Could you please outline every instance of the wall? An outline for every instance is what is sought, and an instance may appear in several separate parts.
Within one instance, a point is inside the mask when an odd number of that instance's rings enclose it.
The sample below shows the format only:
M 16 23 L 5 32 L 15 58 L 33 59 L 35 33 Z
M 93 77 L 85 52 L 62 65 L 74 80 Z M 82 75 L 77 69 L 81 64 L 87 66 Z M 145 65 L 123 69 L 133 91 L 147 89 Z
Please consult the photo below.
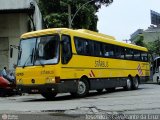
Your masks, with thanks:
M 13 58 L 10 58 L 9 60 L 9 47 L 11 45 L 16 45 L 16 47 L 19 43 L 19 41 L 20 35 L 26 32 L 27 32 L 27 24 L 28 18 L 27 14 L 16 13 L 14 14 L 0 14 L 0 37 L 2 42 L 2 38 L 3 40 L 3 44 L 1 43 L 1 49 L 7 49 L 8 51 L 2 52 L 0 53 L 3 54 L 3 58 L 0 62 L 2 65 L 0 65 L 0 70 L 5 66 L 6 66 L 10 68 L 12 71 L 13 67 L 13 64 L 16 64 L 17 62 L 17 57 L 18 53 L 17 49 L 14 49 L 14 54 Z M 4 58 L 4 56 L 5 56 L 7 57 Z M 5 39 L 3 39 L 4 37 Z M 4 66 L 2 66 L 3 64 Z
M 146 32 L 142 33 L 144 34 L 144 40 L 146 43 L 155 41 L 156 40 L 160 39 L 160 32 Z
M 141 29 L 139 29 L 131 35 L 131 39 L 129 39 L 133 42 L 131 43 L 134 43 L 134 41 L 138 40 L 142 34 L 145 43 L 151 42 L 155 42 L 153 41 L 160 39 L 160 27 L 150 27 L 146 30 L 141 31 L 143 30 Z
M 33 18 L 36 30 L 38 30 L 42 29 L 42 17 L 39 9 L 37 4 L 38 0 L 0 0 L 0 40 L 0 70 L 3 69 L 4 66 L 6 66 L 11 70 L 13 70 L 13 65 L 18 63 L 17 62 L 18 50 L 16 49 L 14 49 L 13 54 L 13 58 L 10 58 L 10 53 L 9 48 L 10 50 L 10 45 L 13 45 L 18 46 L 20 37 L 22 34 L 28 32 L 28 24 L 29 18 L 27 14 L 27 12 L 28 8 L 29 10 L 32 3 L 35 7 L 35 10 L 33 14 Z M 26 12 L 26 13 L 21 13 L 25 8 Z M 20 13 L 15 13 L 15 11 L 18 12 Z
M 32 0 L 0 0 L 0 9 L 6 10 L 9 9 L 7 10 L 14 9 L 20 9 L 29 8 L 30 4 L 30 2 L 34 1 Z
M 9 46 L 9 42 L 8 37 L 0 37 L 0 68 L 3 68 L 4 66 L 8 67 L 8 54 Z

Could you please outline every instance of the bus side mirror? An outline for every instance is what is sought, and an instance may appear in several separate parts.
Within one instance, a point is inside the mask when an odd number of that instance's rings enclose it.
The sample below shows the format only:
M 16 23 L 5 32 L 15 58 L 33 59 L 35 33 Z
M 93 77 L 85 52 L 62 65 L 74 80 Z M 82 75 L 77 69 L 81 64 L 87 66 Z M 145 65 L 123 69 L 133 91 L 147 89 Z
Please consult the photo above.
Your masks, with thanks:
M 10 47 L 10 58 L 14 57 L 13 56 L 13 49 L 14 48 Z
M 13 48 L 18 49 L 20 52 L 21 47 L 20 49 L 20 46 L 12 45 L 10 45 L 10 58 L 14 57 L 13 56 Z

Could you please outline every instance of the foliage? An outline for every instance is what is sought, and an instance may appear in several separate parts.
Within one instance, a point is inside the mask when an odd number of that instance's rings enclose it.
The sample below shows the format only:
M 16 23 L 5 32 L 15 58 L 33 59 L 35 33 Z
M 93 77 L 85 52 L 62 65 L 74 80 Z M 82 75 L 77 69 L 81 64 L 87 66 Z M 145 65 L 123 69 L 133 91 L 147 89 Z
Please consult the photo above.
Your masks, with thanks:
M 148 50 L 153 54 L 160 56 L 160 46 L 159 48 L 160 43 L 160 39 L 158 39 L 152 42 L 149 42 L 147 45 Z
M 135 42 L 135 44 L 141 46 L 146 47 L 146 43 L 145 45 L 143 36 L 139 36 L 139 37 Z
M 145 43 L 144 40 L 143 36 L 140 36 L 139 39 L 138 38 L 135 42 L 135 44 L 140 46 L 145 47 L 148 49 L 151 54 L 160 56 L 160 46 L 159 48 L 160 43 L 160 39 L 159 38 L 156 40 L 152 42 Z
M 71 17 L 73 17 L 73 16 L 80 7 L 82 7 L 75 17 L 73 21 L 72 28 L 83 28 L 97 31 L 97 24 L 98 18 L 96 14 L 95 13 L 100 9 L 101 5 L 105 5 L 107 6 L 113 2 L 113 0 L 92 0 L 94 1 L 88 0 L 46 0 L 39 0 L 39 4 L 45 23 L 49 28 L 54 27 L 67 27 L 69 26 L 68 19 L 69 14 L 68 13 L 68 3 L 71 7 Z M 82 5 L 87 4 L 84 6 Z M 89 2 L 88 3 L 88 4 L 85 3 Z
M 111 2 L 112 4 L 113 0 L 94 0 L 99 3 L 100 6 L 98 7 L 101 7 L 101 5 L 105 5 L 108 6 Z

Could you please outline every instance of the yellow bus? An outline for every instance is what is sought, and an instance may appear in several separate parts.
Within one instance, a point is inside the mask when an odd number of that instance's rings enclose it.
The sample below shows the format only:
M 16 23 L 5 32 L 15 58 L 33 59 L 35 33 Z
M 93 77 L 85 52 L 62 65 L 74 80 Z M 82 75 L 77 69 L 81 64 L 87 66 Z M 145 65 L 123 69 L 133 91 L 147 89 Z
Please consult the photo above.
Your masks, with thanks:
M 17 65 L 16 72 L 16 81 L 18 89 L 23 92 L 32 93 L 39 93 L 47 99 L 52 99 L 59 93 L 66 93 L 68 92 L 75 96 L 81 97 L 86 96 L 89 92 L 89 90 L 96 90 L 100 93 L 104 88 L 108 91 L 114 90 L 117 87 L 123 87 L 127 90 L 138 89 L 139 84 L 141 81 L 149 79 L 150 71 L 149 73 L 148 51 L 146 48 L 134 45 L 116 41 L 114 37 L 83 29 L 74 30 L 65 28 L 54 28 L 52 29 L 48 29 L 26 33 L 21 36 L 19 47 L 19 52 Z

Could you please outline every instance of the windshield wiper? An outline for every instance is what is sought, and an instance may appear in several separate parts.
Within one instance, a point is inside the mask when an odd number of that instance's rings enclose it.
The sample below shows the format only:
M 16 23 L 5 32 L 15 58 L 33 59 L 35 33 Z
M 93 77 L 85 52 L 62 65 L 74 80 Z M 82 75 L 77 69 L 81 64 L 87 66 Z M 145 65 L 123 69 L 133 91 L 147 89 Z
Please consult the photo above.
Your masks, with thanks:
M 30 58 L 31 58 L 31 64 L 33 61 L 34 49 L 33 47 L 32 51 L 33 52 L 29 55 L 24 64 L 23 67 L 23 69 Z

